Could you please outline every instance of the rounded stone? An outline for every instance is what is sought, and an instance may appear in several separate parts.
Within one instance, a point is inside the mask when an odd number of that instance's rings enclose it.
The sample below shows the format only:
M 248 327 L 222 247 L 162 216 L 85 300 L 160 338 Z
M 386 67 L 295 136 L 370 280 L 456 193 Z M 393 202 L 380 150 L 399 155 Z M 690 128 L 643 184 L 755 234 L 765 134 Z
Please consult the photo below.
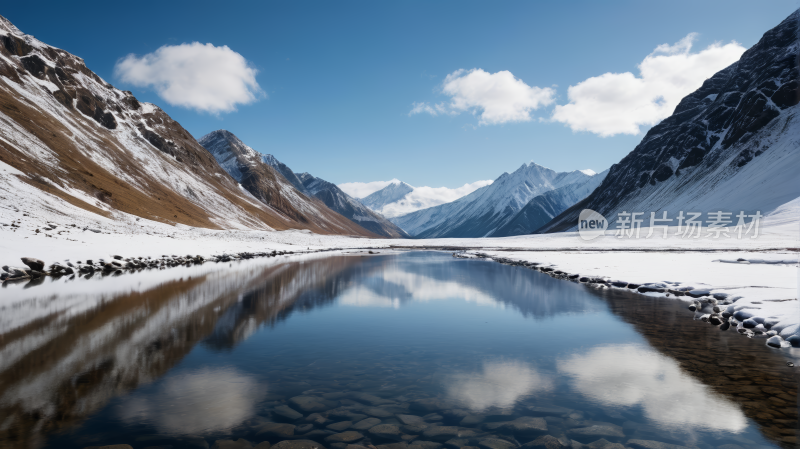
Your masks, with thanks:
M 307 413 L 320 412 L 334 408 L 339 404 L 334 401 L 327 400 L 322 398 L 311 396 L 297 396 L 289 399 L 290 406 Z
M 326 449 L 324 446 L 317 442 L 311 440 L 302 439 L 298 440 L 287 440 L 281 441 L 275 445 L 271 446 L 271 449 Z
M 363 439 L 364 435 L 359 432 L 355 431 L 347 431 L 331 435 L 325 438 L 326 441 L 330 443 L 352 443 L 359 440 Z
M 428 439 L 442 441 L 446 441 L 459 436 L 459 428 L 455 426 L 432 426 L 427 429 L 423 432 L 423 436 Z
M 390 440 L 401 440 L 402 433 L 397 425 L 391 424 L 380 424 L 369 429 L 368 432 L 369 434 L 379 438 Z
M 505 440 L 492 438 L 482 440 L 478 443 L 478 447 L 482 449 L 516 449 L 516 445 L 510 442 Z

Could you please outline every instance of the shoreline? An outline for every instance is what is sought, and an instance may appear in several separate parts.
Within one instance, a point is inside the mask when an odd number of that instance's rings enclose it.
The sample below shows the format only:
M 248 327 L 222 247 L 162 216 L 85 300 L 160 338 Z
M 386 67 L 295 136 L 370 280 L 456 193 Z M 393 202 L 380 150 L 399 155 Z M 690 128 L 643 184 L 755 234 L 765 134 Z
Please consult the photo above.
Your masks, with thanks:
M 615 280 L 607 276 L 584 275 L 558 269 L 558 265 L 527 260 L 523 257 L 512 258 L 494 255 L 473 248 L 460 253 L 452 253 L 455 258 L 480 258 L 511 266 L 518 266 L 540 272 L 556 279 L 583 284 L 590 288 L 603 289 L 616 289 L 644 296 L 672 299 L 677 299 L 690 304 L 686 309 L 693 314 L 693 319 L 702 321 L 717 327 L 722 331 L 734 331 L 749 338 L 765 338 L 765 345 L 773 349 L 788 349 L 794 358 L 800 359 L 800 318 L 796 313 L 793 320 L 791 316 L 777 316 L 773 313 L 757 313 L 765 301 L 791 304 L 799 312 L 798 298 L 773 299 L 751 298 L 721 290 L 738 290 L 737 287 L 722 287 L 700 284 L 699 288 L 684 282 L 677 281 L 631 282 Z M 753 265 L 758 264 L 797 267 L 796 255 L 792 263 L 772 263 L 761 260 L 755 264 L 741 263 L 736 265 Z M 769 286 L 756 286 L 751 288 L 771 289 Z M 731 261 L 712 261 L 721 264 Z M 495 254 L 506 250 L 494 250 Z M 710 251 L 701 250 L 696 252 L 706 253 Z M 535 253 L 537 251 L 523 250 Z M 785 262 L 790 261 L 782 257 Z

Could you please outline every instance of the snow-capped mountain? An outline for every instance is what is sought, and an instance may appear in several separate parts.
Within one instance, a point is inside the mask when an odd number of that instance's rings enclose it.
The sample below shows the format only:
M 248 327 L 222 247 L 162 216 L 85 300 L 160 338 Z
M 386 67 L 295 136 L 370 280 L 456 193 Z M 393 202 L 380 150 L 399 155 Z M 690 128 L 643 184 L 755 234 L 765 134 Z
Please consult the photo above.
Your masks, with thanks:
M 473 192 L 478 189 L 492 183 L 492 181 L 484 180 L 466 184 L 457 188 L 439 187 L 415 187 L 398 180 L 394 180 L 385 187 L 360 200 L 364 204 L 388 218 L 398 217 L 414 212 L 454 201 Z
M 303 228 L 322 233 L 374 235 L 337 214 L 329 222 L 305 215 L 313 209 L 264 186 L 264 194 L 280 199 L 276 203 L 265 204 L 243 189 L 189 133 L 157 106 L 139 101 L 129 92 L 116 89 L 87 68 L 82 59 L 23 33 L 6 19 L 0 16 L 0 114 L 0 165 L 4 172 L 17 175 L 0 178 L 0 192 L 14 194 L 23 182 L 43 193 L 26 199 L 32 207 L 45 210 L 61 210 L 75 206 L 106 220 L 135 216 L 167 223 L 219 229 L 276 229 Z M 233 164 L 229 158 L 222 163 Z
M 390 184 L 382 189 L 375 192 L 360 200 L 360 202 L 374 211 L 381 212 L 383 208 L 389 204 L 397 202 L 403 199 L 408 194 L 414 191 L 413 187 L 401 181 L 397 181 Z
M 651 129 L 633 151 L 612 167 L 602 184 L 588 197 L 564 212 L 539 231 L 550 232 L 576 229 L 579 212 L 586 207 L 602 214 L 613 224 L 618 212 L 658 212 L 660 217 L 664 210 L 674 219 L 680 211 L 703 213 L 702 219 L 706 220 L 710 211 L 753 214 L 758 211 L 765 214 L 800 196 L 800 183 L 797 175 L 800 168 L 800 77 L 798 66 L 800 51 L 800 9 L 767 33 L 735 63 L 711 77 L 697 90 L 683 99 L 672 115 Z
M 546 224 L 556 216 L 586 197 L 599 186 L 607 174 L 608 170 L 598 174 L 590 170 L 580 170 L 585 174 L 593 174 L 588 179 L 569 184 L 544 193 L 533 198 L 511 219 L 492 233 L 490 237 L 500 237 L 530 234 Z
M 202 137 L 199 142 L 219 162 L 220 166 L 252 196 L 289 219 L 296 222 L 314 225 L 329 232 L 363 235 L 371 234 L 350 220 L 331 210 L 320 201 L 312 196 L 308 196 L 296 188 L 280 173 L 265 161 L 264 155 L 247 146 L 233 134 L 225 130 L 216 130 Z
M 396 224 L 413 236 L 420 238 L 459 237 L 483 237 L 491 235 L 510 220 L 534 197 L 563 186 L 586 181 L 591 176 L 579 170 L 559 173 L 531 162 L 523 165 L 511 174 L 505 172 L 490 185 L 481 188 L 455 201 L 390 219 Z
M 261 156 L 263 161 L 264 162 L 271 166 L 279 172 L 296 188 L 302 192 L 307 193 L 302 181 L 298 177 L 290 168 L 278 160 L 271 154 L 265 154 Z
M 308 193 L 316 197 L 329 207 L 354 222 L 376 234 L 393 238 L 410 238 L 406 232 L 379 214 L 373 211 L 355 199 L 349 196 L 334 184 L 306 173 L 298 175 Z

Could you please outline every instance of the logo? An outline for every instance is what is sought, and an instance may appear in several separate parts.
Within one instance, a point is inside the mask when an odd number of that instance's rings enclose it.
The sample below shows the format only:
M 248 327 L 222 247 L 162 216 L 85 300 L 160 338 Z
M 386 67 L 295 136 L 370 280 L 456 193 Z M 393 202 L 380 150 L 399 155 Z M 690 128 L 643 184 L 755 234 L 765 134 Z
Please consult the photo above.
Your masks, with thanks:
M 580 237 L 584 240 L 592 240 L 604 234 L 608 226 L 608 221 L 598 212 L 588 209 L 581 210 L 579 217 L 578 230 Z

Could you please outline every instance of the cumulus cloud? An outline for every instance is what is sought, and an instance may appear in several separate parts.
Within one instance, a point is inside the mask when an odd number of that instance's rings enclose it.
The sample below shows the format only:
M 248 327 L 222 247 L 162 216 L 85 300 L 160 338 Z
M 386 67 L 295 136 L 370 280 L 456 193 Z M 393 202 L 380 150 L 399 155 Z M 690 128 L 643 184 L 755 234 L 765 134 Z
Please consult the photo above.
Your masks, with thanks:
M 660 45 L 638 65 L 639 77 L 630 72 L 620 73 L 608 73 L 588 79 L 568 88 L 568 104 L 555 106 L 552 119 L 565 124 L 575 131 L 587 131 L 606 137 L 618 134 L 638 135 L 641 126 L 653 126 L 671 114 L 682 98 L 700 87 L 707 78 L 738 60 L 746 49 L 735 41 L 724 45 L 714 43 L 698 53 L 692 53 L 691 48 L 698 34 L 692 33 L 673 45 L 666 44 Z
M 415 211 L 432 207 L 451 202 L 469 194 L 482 187 L 492 184 L 493 180 L 482 180 L 471 183 L 468 183 L 458 188 L 436 187 L 415 187 L 414 190 L 398 201 L 388 204 L 381 208 L 378 212 L 388 218 L 404 215 Z
M 394 183 L 400 183 L 401 181 L 397 179 L 393 179 L 389 181 L 378 181 L 363 183 L 365 182 L 352 182 L 340 184 L 338 186 L 342 191 L 355 198 L 363 198 Z
M 413 191 L 396 201 L 385 205 L 376 211 L 388 218 L 404 215 L 415 211 L 432 207 L 454 201 L 473 192 L 482 187 L 492 184 L 493 180 L 481 180 L 471 183 L 467 183 L 460 187 L 455 188 L 439 187 L 412 187 Z M 365 183 L 361 182 L 354 182 L 339 184 L 338 187 L 353 198 L 364 198 L 392 184 L 401 184 L 400 180 L 395 179 L 388 181 L 377 181 Z
M 184 107 L 214 114 L 233 111 L 240 104 L 248 104 L 256 101 L 265 95 L 256 81 L 257 70 L 251 66 L 243 56 L 226 46 L 217 47 L 209 43 L 205 44 L 194 42 L 171 46 L 162 46 L 154 52 L 141 56 L 131 54 L 119 60 L 115 67 L 115 76 L 124 82 L 139 87 L 149 87 L 154 89 L 161 98 L 171 105 Z
M 550 104 L 554 101 L 555 91 L 550 88 L 531 87 L 516 77 L 509 71 L 490 73 L 480 69 L 465 70 L 461 69 L 446 76 L 441 88 L 442 93 L 450 97 L 449 103 L 430 104 L 425 102 L 413 104 L 409 115 L 424 113 L 432 115 L 451 114 L 470 112 L 480 117 L 479 123 L 484 125 L 531 121 L 531 111 Z

